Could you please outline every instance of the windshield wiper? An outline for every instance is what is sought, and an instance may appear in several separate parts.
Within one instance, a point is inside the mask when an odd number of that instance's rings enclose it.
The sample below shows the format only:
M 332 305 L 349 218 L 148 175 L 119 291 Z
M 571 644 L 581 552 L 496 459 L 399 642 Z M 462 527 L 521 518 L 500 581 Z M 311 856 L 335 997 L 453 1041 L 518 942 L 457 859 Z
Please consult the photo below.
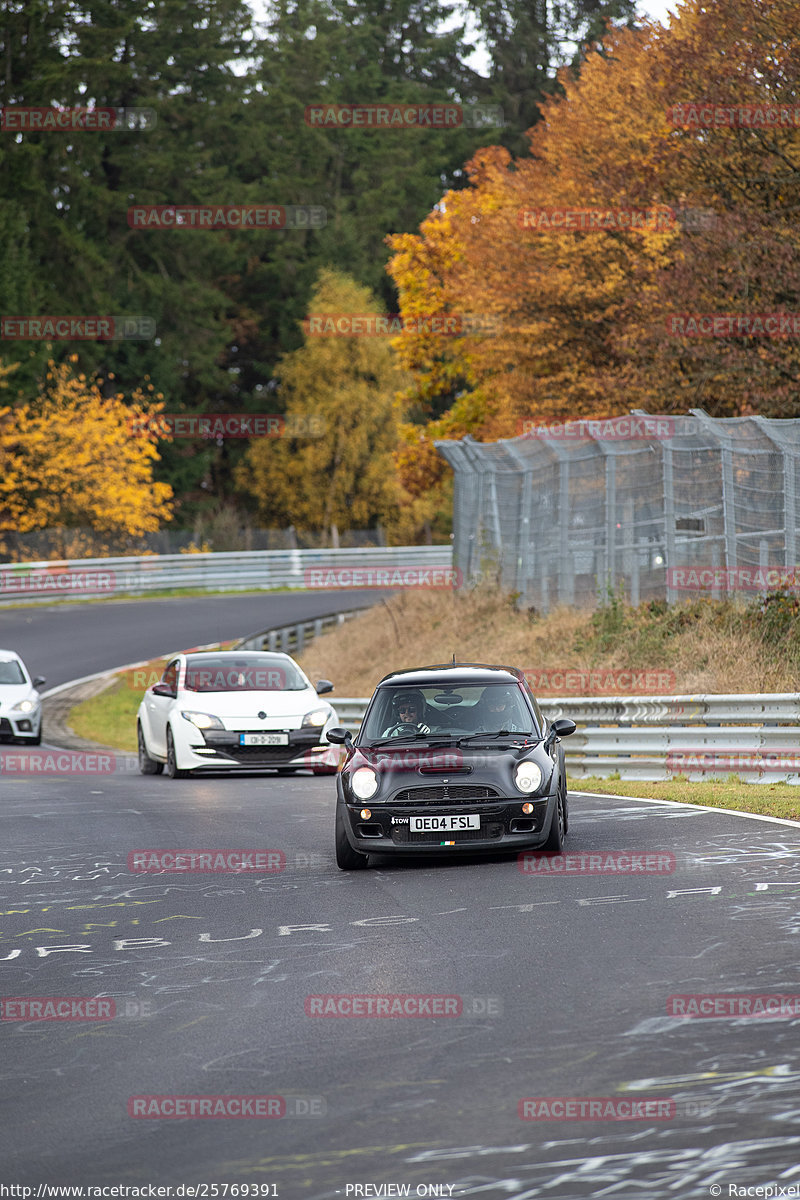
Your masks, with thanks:
M 495 731 L 478 732 L 458 738 L 458 745 L 478 739 L 492 739 L 504 736 L 518 738 L 528 738 L 533 736 L 533 731 L 520 732 L 503 729 Z
M 432 741 L 441 740 L 448 742 L 454 742 L 451 734 L 433 733 L 420 733 L 387 737 L 365 743 L 360 743 L 360 748 L 367 749 L 371 749 L 388 745 L 398 745 L 420 740 Z

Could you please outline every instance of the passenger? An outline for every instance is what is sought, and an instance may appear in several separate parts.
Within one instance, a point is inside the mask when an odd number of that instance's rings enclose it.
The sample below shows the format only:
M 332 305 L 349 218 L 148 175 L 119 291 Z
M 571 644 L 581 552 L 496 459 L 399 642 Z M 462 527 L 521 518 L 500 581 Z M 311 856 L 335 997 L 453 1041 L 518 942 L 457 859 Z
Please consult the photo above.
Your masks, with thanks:
M 482 698 L 485 703 L 486 716 L 484 721 L 487 731 L 495 731 L 504 728 L 510 732 L 529 732 L 531 728 L 531 719 L 523 717 L 520 708 L 519 697 L 515 695 L 508 689 L 495 686 L 485 688 Z

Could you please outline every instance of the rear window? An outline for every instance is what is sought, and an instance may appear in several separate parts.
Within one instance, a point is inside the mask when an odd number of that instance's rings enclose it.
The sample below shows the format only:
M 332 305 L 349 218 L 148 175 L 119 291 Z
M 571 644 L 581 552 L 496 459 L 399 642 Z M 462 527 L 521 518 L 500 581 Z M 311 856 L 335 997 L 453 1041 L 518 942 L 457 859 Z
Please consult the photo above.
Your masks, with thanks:
M 19 663 L 15 660 L 4 660 L 0 662 L 0 685 L 7 685 L 24 684 L 27 682 Z
M 284 659 L 262 655 L 246 655 L 231 657 L 205 656 L 193 656 L 187 660 L 184 688 L 190 691 L 206 693 L 213 692 L 296 691 L 305 689 L 308 684 L 294 664 Z

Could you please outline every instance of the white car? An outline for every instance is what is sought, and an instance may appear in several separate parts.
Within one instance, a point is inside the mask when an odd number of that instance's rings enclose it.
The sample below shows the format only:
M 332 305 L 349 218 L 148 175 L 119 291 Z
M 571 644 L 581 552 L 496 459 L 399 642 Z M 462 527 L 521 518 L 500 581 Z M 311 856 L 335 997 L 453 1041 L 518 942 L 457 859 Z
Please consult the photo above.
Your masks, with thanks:
M 334 774 L 338 767 L 338 752 L 327 743 L 326 733 L 339 723 L 335 709 L 319 696 L 332 690 L 334 685 L 325 679 L 313 686 L 289 654 L 234 650 L 179 653 L 169 660 L 159 681 L 147 690 L 137 712 L 138 765 L 142 774 L 160 774 L 165 766 L 171 779 L 202 769 L 276 768 L 282 774 L 309 767 L 315 774 Z
M 31 678 L 21 658 L 13 651 L 0 649 L 0 741 L 12 740 L 37 745 L 41 744 L 42 726 L 41 699 L 36 689 L 47 681 L 42 677 Z

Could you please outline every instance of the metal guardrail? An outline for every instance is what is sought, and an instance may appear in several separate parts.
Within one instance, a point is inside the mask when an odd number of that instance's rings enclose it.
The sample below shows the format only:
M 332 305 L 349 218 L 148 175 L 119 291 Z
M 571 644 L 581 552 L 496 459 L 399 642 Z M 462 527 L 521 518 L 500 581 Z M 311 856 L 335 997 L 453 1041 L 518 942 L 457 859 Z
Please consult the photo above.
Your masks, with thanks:
M 416 571 L 415 580 L 422 578 L 425 571 L 448 571 L 452 563 L 452 546 L 436 546 L 332 548 L 140 556 L 0 564 L 0 601 L 45 600 L 68 597 L 97 598 L 190 588 L 219 591 L 287 589 L 326 590 L 333 588 L 390 588 L 404 585 L 400 577 L 379 573 Z
M 346 610 L 304 622 L 272 628 L 248 636 L 235 643 L 233 649 L 279 652 L 290 654 L 301 653 L 307 642 L 323 633 L 340 626 L 347 621 L 368 611 L 365 607 L 353 610 Z
M 540 707 L 549 721 L 568 716 L 578 724 L 577 732 L 564 740 L 567 768 L 575 778 L 618 775 L 625 780 L 656 781 L 682 776 L 695 781 L 735 774 L 747 783 L 800 783 L 800 693 L 777 694 L 690 695 L 665 697 L 592 697 L 539 700 Z M 355 733 L 362 722 L 368 699 L 340 698 L 334 701 L 342 725 Z

